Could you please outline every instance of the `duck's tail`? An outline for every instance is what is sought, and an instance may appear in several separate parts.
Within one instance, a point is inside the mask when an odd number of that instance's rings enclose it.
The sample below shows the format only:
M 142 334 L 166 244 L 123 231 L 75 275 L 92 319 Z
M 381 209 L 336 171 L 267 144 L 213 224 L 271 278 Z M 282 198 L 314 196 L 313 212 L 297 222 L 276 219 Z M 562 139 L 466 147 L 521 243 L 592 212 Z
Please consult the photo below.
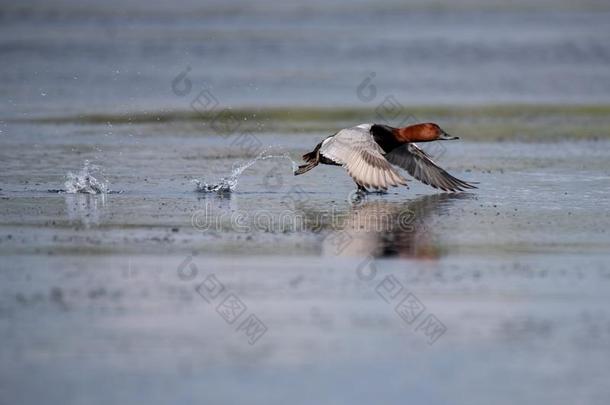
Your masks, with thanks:
M 294 172 L 295 176 L 303 174 L 307 172 L 315 167 L 319 164 L 319 150 L 321 146 L 320 142 L 313 151 L 305 154 L 301 157 L 305 160 L 306 164 L 299 166 L 297 170 Z
M 294 176 L 303 174 L 314 168 L 314 167 L 318 165 L 318 162 L 313 162 L 303 165 L 299 166 L 297 170 L 293 173 L 296 175 Z

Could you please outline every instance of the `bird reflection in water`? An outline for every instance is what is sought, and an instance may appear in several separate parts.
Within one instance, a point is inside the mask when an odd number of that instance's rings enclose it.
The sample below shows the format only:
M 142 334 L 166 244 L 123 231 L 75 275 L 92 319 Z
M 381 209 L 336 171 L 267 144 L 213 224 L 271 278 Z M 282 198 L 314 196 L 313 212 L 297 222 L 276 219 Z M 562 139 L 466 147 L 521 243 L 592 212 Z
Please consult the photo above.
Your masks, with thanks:
M 422 196 L 406 202 L 378 201 L 365 201 L 347 211 L 341 227 L 335 230 L 324 240 L 322 249 L 324 254 L 356 256 L 369 255 L 376 257 L 396 257 L 426 259 L 436 259 L 442 256 L 443 250 L 436 240 L 436 236 L 432 228 L 431 217 L 446 212 L 455 201 L 460 199 L 469 198 L 470 194 L 466 193 L 457 194 L 439 194 Z

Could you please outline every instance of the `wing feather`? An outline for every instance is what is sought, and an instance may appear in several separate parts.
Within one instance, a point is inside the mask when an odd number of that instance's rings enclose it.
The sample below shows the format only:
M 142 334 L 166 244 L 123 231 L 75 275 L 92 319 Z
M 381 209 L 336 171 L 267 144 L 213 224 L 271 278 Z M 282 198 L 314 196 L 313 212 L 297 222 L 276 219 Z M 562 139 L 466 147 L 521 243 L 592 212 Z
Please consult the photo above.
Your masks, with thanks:
M 383 150 L 375 141 L 370 132 L 370 126 L 363 125 L 356 127 L 342 130 L 333 136 L 324 141 L 320 149 L 321 155 L 343 166 L 356 183 L 368 188 L 385 189 L 390 186 L 406 185 L 406 181 L 386 159 Z
M 462 191 L 466 189 L 473 189 L 477 187 L 470 183 L 457 178 L 453 176 L 436 164 L 423 150 L 413 143 L 410 143 L 395 149 L 386 155 L 386 159 L 391 163 L 404 169 L 415 178 L 425 184 L 447 191 Z

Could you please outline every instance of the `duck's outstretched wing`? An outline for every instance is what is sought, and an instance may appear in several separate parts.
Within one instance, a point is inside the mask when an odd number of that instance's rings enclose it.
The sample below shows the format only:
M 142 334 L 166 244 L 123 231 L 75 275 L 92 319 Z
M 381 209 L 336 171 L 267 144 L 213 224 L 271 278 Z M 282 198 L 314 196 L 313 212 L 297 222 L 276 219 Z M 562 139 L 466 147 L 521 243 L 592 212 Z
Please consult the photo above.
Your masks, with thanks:
M 477 188 L 472 184 L 454 177 L 435 163 L 423 150 L 413 143 L 409 143 L 393 150 L 386 155 L 387 161 L 406 170 L 412 176 L 423 183 L 442 190 L 454 192 Z
M 383 154 L 384 152 L 374 140 L 367 127 L 355 127 L 342 130 L 333 136 L 326 139 L 320 149 L 320 154 L 324 157 L 343 166 L 356 183 L 367 188 L 372 188 L 386 190 L 390 186 L 406 185 L 406 181 L 386 159 Z

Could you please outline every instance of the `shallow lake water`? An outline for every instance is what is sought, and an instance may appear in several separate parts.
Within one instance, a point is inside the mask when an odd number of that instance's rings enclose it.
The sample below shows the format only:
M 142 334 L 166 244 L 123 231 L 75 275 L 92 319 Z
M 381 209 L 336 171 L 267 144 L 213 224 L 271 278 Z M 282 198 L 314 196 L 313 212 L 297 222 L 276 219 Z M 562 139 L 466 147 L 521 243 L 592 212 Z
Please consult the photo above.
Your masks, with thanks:
M 469 403 L 603 403 L 610 393 L 606 381 L 610 348 L 610 267 L 609 141 L 511 142 L 454 141 L 429 149 L 450 172 L 463 179 L 479 182 L 477 191 L 447 195 L 420 184 L 354 200 L 354 184 L 340 167 L 319 167 L 303 176 L 292 176 L 292 162 L 326 134 L 256 134 L 263 145 L 275 145 L 266 152 L 280 157 L 257 161 L 242 172 L 230 193 L 197 193 L 195 180 L 212 185 L 257 156 L 212 132 L 197 137 L 166 127 L 134 137 L 117 137 L 101 145 L 98 138 L 88 138 L 85 127 L 15 124 L 2 149 L 1 230 L 2 280 L 0 284 L 1 390 L 15 402 L 107 403 L 145 401 L 150 403 L 189 402 L 237 403 L 245 398 L 254 403 L 403 403 L 405 398 L 434 404 L 467 397 Z M 90 174 L 108 186 L 109 193 L 95 195 L 58 192 L 89 161 Z M 235 320 L 222 310 L 232 301 L 240 314 Z M 63 138 L 39 134 L 62 130 Z
M 260 1 L 24 0 L 0 5 L 0 343 L 0 404 L 237 404 L 402 404 L 406 402 L 433 404 L 607 404 L 610 397 L 610 136 L 610 9 L 606 1 L 530 0 L 354 1 Z M 354 184 L 340 167 L 320 167 L 295 178 L 292 167 L 323 138 L 344 127 L 372 121 L 398 126 L 432 120 L 462 140 L 424 145 L 439 164 L 461 179 L 479 183 L 468 193 L 445 194 L 412 180 L 407 187 L 357 198 Z

